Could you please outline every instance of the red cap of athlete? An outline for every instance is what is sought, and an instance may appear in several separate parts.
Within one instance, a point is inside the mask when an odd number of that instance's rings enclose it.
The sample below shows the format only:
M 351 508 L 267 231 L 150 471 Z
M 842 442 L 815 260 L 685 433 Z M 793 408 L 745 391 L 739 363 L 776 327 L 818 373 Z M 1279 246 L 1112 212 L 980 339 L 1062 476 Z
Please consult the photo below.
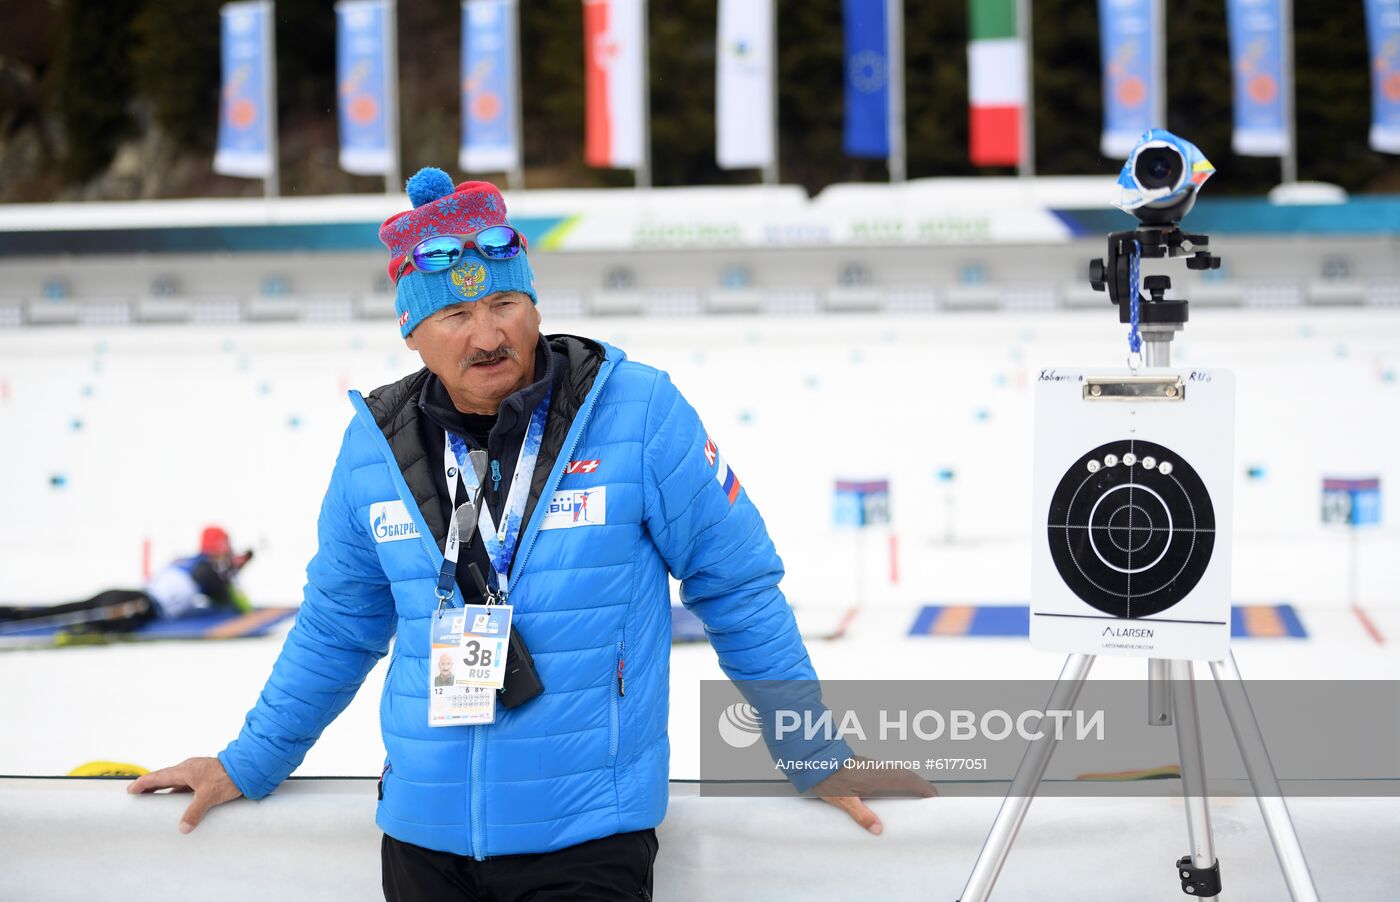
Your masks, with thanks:
M 213 556 L 227 555 L 231 553 L 231 544 L 228 534 L 223 528 L 216 526 L 208 526 L 202 531 L 200 543 L 200 550 L 202 554 Z

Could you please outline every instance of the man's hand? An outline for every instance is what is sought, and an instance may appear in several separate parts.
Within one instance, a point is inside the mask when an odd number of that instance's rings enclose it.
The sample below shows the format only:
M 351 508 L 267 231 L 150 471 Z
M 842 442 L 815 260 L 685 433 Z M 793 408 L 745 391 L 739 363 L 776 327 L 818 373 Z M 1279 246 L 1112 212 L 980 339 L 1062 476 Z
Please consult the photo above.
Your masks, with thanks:
M 182 816 L 179 827 L 181 833 L 189 833 L 198 825 L 210 808 L 234 800 L 242 795 L 217 758 L 201 757 L 188 759 L 180 764 L 143 775 L 128 785 L 128 792 L 134 794 L 170 789 L 177 792 L 193 791 L 194 797 Z
M 870 759 L 857 757 L 847 761 L 843 768 L 810 789 L 806 794 L 820 797 L 826 802 L 844 811 L 860 826 L 876 836 L 883 832 L 883 824 L 875 813 L 862 801 L 866 798 L 927 798 L 939 795 L 934 786 L 914 772 L 903 768 L 870 768 Z

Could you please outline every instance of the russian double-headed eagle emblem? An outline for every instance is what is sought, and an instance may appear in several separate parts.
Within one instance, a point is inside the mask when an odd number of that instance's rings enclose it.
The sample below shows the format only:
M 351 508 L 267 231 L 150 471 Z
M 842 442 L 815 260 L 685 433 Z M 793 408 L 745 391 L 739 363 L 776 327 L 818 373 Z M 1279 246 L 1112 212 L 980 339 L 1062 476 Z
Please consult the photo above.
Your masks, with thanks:
M 485 293 L 488 282 L 488 274 L 484 265 L 473 261 L 464 263 L 452 269 L 449 273 L 454 292 L 459 296 L 470 301 Z

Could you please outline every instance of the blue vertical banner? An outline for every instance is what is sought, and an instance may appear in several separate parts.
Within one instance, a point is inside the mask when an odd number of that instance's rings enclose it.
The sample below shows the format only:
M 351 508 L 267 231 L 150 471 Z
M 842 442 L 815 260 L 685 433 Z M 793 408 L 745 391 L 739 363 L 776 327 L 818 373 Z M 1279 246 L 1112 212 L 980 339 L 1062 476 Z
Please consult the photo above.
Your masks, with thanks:
M 1157 92 L 1165 90 L 1165 85 L 1156 84 L 1155 74 L 1159 69 L 1154 56 L 1157 47 L 1153 11 L 1153 0 L 1099 0 L 1101 54 L 1103 78 L 1104 123 L 1100 147 L 1104 157 L 1126 160 L 1143 134 L 1153 127 L 1164 127 L 1165 123 L 1154 122 L 1154 110 L 1158 108 Z
M 273 4 L 268 0 L 243 0 L 221 6 L 221 37 L 222 83 L 217 146 L 212 168 L 220 174 L 251 178 L 276 179 L 276 115 L 274 91 Z
M 1284 72 L 1283 29 L 1292 25 L 1283 21 L 1283 0 L 1227 0 L 1227 16 L 1231 57 L 1234 125 L 1232 147 L 1236 154 L 1248 156 L 1283 156 L 1289 151 L 1289 132 L 1284 92 L 1291 81 Z
M 518 12 L 515 0 L 464 0 L 462 13 L 461 96 L 463 115 L 459 162 L 463 170 L 470 172 L 512 172 L 520 169 L 517 25 Z
M 843 146 L 846 154 L 855 157 L 885 159 L 890 155 L 889 102 L 889 62 L 886 0 L 843 0 L 845 60 L 845 100 Z
M 1370 146 L 1377 151 L 1400 155 L 1400 4 L 1393 0 L 1366 0 L 1366 14 L 1369 42 L 1373 116 L 1369 136 Z
M 335 4 L 337 27 L 337 85 L 340 144 L 339 158 L 341 168 L 348 172 L 369 175 L 388 174 L 397 169 L 396 110 L 395 71 L 392 0 L 341 0 Z

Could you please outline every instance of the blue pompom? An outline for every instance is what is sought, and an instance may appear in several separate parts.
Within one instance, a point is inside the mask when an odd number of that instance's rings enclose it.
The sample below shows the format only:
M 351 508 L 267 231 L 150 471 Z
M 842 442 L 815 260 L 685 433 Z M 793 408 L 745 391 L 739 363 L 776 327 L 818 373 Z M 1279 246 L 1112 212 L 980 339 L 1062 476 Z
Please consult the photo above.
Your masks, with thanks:
M 439 168 L 426 167 L 421 169 L 407 181 L 407 193 L 415 209 L 454 192 L 454 185 L 449 175 Z

